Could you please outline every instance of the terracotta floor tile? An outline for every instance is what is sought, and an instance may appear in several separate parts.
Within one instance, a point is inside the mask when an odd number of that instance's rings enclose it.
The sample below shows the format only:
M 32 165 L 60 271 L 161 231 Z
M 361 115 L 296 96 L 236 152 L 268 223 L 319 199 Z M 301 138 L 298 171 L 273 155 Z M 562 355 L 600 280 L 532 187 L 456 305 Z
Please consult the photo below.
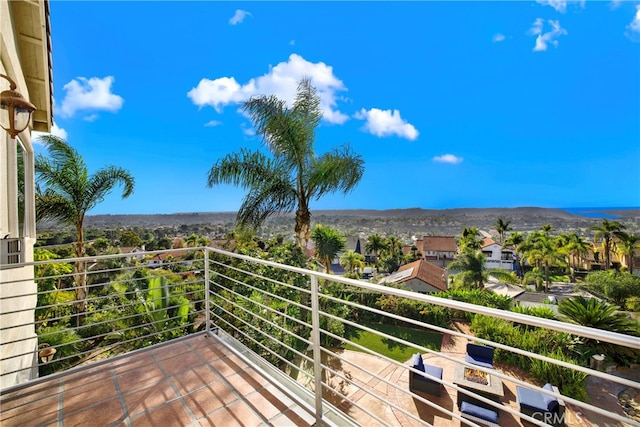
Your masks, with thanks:
M 250 393 L 263 387 L 267 384 L 266 380 L 258 375 L 253 370 L 247 370 L 245 371 L 241 371 L 232 375 L 225 377 L 225 380 L 241 395 L 245 395 Z
M 289 409 L 286 405 L 280 402 L 267 390 L 264 388 L 260 390 L 244 396 L 244 400 L 246 400 L 248 405 L 252 407 L 254 411 L 262 415 L 266 419 L 268 420 Z
M 167 376 L 172 376 L 190 369 L 196 368 L 205 364 L 196 353 L 189 351 L 189 352 L 173 358 L 161 360 L 158 363 Z
M 214 383 L 220 380 L 220 379 L 216 373 L 212 371 L 208 365 L 203 365 L 175 375 L 170 379 L 176 387 L 182 394 L 186 394 L 190 391 L 196 390 L 208 384 Z
M 163 345 L 153 349 L 152 353 L 155 359 L 159 361 L 176 357 L 186 353 L 191 353 L 191 350 L 185 342 L 179 341 L 171 344 Z
M 246 370 L 248 366 L 244 361 L 233 355 L 225 357 L 215 361 L 208 361 L 212 366 L 220 375 L 224 377 L 233 374 L 237 372 Z
M 111 365 L 113 369 L 117 374 L 121 374 L 129 372 L 133 370 L 139 369 L 143 369 L 146 367 L 155 365 L 155 361 L 150 357 L 149 353 L 142 353 L 129 358 L 125 358 L 114 361 Z
M 4 405 L 0 411 L 0 425 L 3 427 L 18 426 L 26 426 L 53 421 L 58 419 L 59 412 L 58 407 L 59 397 L 56 393 L 55 395 L 27 402 L 20 406 L 15 407 L 9 410 L 5 410 Z
M 158 383 L 164 379 L 164 375 L 160 368 L 154 364 L 152 365 L 145 365 L 137 369 L 130 370 L 117 376 L 117 381 L 121 392 L 125 393 L 136 389 L 145 387 L 151 383 Z
M 315 424 L 316 420 L 312 415 L 304 413 L 300 415 L 293 411 L 289 410 L 270 419 L 268 425 L 272 426 L 287 427 L 291 426 L 300 427 L 310 427 Z
M 177 426 L 183 426 L 191 424 L 194 421 L 184 409 L 180 401 L 173 401 L 161 407 L 149 412 L 141 414 L 132 418 L 132 423 L 133 427 L 140 427 Z
M 177 398 L 177 397 L 170 383 L 165 379 L 162 380 L 154 384 L 147 383 L 147 387 L 130 392 L 124 393 L 124 398 L 127 410 L 130 416 L 133 416 L 142 412 L 151 410 Z
M 204 419 L 199 421 L 202 426 L 239 427 L 256 427 L 263 423 L 266 420 L 263 420 L 254 413 L 251 408 L 241 401 L 235 403 L 227 406 L 211 414 Z
M 238 398 L 225 388 L 228 391 L 220 390 L 212 390 L 211 385 L 183 397 L 183 401 L 184 401 L 196 418 L 201 418 L 223 407 L 225 403 L 229 403 Z M 223 383 L 215 383 L 219 385 Z
M 212 363 L 219 359 L 228 356 L 228 351 L 221 344 L 217 343 L 213 343 L 205 347 L 194 349 L 194 351 L 202 357 L 202 358 L 210 363 Z
M 93 406 L 88 407 L 65 416 L 63 422 L 65 427 L 69 427 L 102 426 L 108 426 L 119 421 L 121 422 L 125 419 L 119 398 L 115 398 L 103 402 Z
M 112 374 L 109 364 L 101 364 L 94 367 L 88 366 L 81 370 L 80 370 L 64 376 L 64 382 L 65 390 L 74 388 L 80 385 L 85 385 L 92 382 L 98 382 L 110 378 Z
M 51 381 L 23 389 L 17 390 L 7 395 L 2 396 L 0 403 L 0 415 L 15 408 L 23 410 L 24 406 L 36 404 L 45 400 L 53 396 L 57 399 L 59 391 L 59 386 L 58 381 Z
M 87 377 L 88 383 L 80 385 L 80 381 L 74 381 L 75 387 L 70 388 L 65 385 L 65 390 L 63 394 L 64 413 L 73 412 L 83 407 L 116 397 L 117 393 L 114 382 L 112 378 L 105 379 L 100 381 L 93 381 L 92 377 Z

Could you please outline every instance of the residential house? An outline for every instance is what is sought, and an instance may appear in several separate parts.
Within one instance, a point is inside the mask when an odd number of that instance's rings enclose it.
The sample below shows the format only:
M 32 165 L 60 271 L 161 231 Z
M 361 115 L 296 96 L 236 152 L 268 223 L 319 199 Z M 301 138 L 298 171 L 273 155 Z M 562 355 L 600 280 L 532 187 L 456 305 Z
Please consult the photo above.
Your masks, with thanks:
M 452 262 L 457 252 L 457 246 L 455 237 L 451 236 L 423 236 L 422 238 L 417 240 L 415 244 L 419 251 L 422 253 L 424 260 L 436 265 L 444 268 L 451 262 Z
M 515 261 L 516 261 L 515 250 L 504 248 L 499 244 L 490 238 L 484 238 L 481 245 L 482 252 L 486 257 L 485 268 L 499 268 L 511 271 L 516 270 Z
M 423 293 L 434 293 L 448 290 L 447 287 L 446 273 L 444 269 L 422 259 L 417 261 L 401 266 L 396 273 L 386 277 L 379 282 L 382 284 L 402 284 L 407 288 L 413 291 Z
M 3 283 L 0 289 L 0 324 L 3 330 L 0 346 L 0 389 L 21 383 L 38 376 L 36 366 L 38 342 L 34 326 L 34 314 L 37 288 L 33 280 L 34 270 L 32 266 L 24 266 L 20 263 L 33 261 L 33 247 L 36 241 L 35 213 L 34 156 L 31 131 L 50 132 L 53 122 L 50 24 L 49 15 L 49 2 L 45 0 L 26 1 L 0 1 L 0 73 L 13 81 L 16 86 L 15 90 L 36 107 L 31 117 L 30 125 L 13 139 L 4 129 L 0 129 L 0 214 L 0 273 Z M 10 90 L 9 80 L 0 76 L 0 91 Z M 3 109 L 0 118 L 8 128 L 7 110 Z M 24 175 L 18 175 L 20 170 L 24 171 Z

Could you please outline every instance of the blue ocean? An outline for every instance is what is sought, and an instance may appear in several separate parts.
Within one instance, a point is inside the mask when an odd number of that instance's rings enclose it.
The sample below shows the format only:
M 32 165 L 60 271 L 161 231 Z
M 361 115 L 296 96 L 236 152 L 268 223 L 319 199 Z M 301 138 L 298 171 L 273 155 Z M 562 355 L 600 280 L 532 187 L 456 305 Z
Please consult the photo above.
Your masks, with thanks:
M 568 212 L 572 214 L 578 215 L 589 218 L 599 218 L 614 219 L 619 218 L 621 216 L 610 213 L 611 212 L 629 210 L 636 210 L 640 209 L 639 207 L 578 207 L 574 208 L 558 208 Z

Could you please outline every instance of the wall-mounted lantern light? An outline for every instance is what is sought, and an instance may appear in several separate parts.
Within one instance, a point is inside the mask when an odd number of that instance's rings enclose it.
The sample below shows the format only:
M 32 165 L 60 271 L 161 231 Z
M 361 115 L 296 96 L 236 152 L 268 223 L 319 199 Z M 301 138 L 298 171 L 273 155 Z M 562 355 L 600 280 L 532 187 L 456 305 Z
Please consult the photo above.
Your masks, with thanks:
M 38 346 L 38 353 L 39 357 L 44 364 L 48 363 L 52 360 L 54 356 L 57 351 L 55 348 L 50 346 L 51 345 L 47 343 L 43 343 L 39 345 Z
M 6 75 L 0 74 L 1 77 L 9 81 L 10 89 L 0 92 L 0 127 L 7 131 L 11 137 L 14 138 L 28 127 L 31 119 L 31 115 L 37 108 L 28 101 L 17 91 L 17 87 L 14 81 Z

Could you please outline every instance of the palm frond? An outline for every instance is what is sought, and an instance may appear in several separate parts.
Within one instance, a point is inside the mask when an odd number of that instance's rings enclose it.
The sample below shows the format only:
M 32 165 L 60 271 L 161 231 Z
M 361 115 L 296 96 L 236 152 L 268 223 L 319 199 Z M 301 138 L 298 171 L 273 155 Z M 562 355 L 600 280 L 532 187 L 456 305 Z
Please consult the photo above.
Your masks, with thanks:
M 339 191 L 346 194 L 356 186 L 362 177 L 364 172 L 364 161 L 360 155 L 354 153 L 348 145 L 344 145 L 335 149 L 331 152 L 325 154 L 316 159 L 309 178 L 309 199 L 317 199 L 327 193 Z

